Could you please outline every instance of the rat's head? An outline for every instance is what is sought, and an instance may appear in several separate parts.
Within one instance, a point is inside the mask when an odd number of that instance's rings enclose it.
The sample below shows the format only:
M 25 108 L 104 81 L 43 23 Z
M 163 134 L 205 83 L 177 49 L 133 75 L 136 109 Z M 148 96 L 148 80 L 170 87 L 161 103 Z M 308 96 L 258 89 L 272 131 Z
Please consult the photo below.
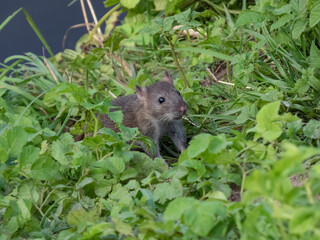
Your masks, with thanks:
M 143 102 L 145 108 L 149 115 L 151 115 L 154 119 L 158 121 L 162 121 L 166 122 L 180 119 L 186 112 L 187 106 L 179 92 L 175 89 L 171 75 L 166 71 L 163 79 L 159 82 L 153 84 L 147 87 L 140 87 L 136 86 L 136 90 L 139 100 Z

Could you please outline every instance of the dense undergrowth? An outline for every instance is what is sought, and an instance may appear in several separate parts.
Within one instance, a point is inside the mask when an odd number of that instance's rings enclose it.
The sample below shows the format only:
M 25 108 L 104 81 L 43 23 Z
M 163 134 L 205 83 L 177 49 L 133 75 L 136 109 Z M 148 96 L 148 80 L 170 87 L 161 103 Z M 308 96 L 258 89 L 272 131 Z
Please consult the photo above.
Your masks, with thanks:
M 320 123 L 319 119 L 320 77 L 320 2 L 315 0 L 277 0 L 239 1 L 123 0 L 105 1 L 106 6 L 118 4 L 101 22 L 108 21 L 105 30 L 98 26 L 80 40 L 74 50 L 70 49 L 49 58 L 32 54 L 10 57 L 0 65 L 0 239 L 291 239 L 320 239 L 320 174 L 319 155 Z M 143 153 L 132 151 L 132 140 L 142 140 L 152 148 L 153 144 L 136 130 L 121 125 L 122 115 L 120 111 L 110 112 L 110 117 L 118 124 L 119 132 L 101 127 L 96 113 L 108 113 L 114 96 L 134 93 L 134 85 L 146 85 L 161 79 L 166 69 L 173 74 L 176 86 L 188 104 L 188 114 L 184 119 L 190 146 L 178 158 L 170 140 L 164 139 L 162 147 L 163 159 L 151 159 Z M 128 12 L 123 23 L 110 33 L 119 10 Z M 83 141 L 75 141 L 74 137 L 85 132 Z

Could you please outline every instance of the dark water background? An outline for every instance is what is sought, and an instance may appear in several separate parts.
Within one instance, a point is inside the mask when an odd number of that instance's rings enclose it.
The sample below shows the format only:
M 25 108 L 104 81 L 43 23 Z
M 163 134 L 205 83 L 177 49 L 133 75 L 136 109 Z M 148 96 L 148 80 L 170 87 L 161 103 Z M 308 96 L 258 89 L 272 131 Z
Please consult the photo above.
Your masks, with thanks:
M 15 11 L 21 7 L 25 8 L 31 16 L 50 47 L 54 54 L 62 50 L 62 43 L 65 32 L 70 27 L 77 24 L 84 23 L 80 2 L 78 1 L 68 8 L 68 5 L 72 0 L 0 0 L 0 24 L 10 15 Z M 42 51 L 43 45 L 27 21 L 23 12 L 19 12 L 0 32 L 0 62 L 3 62 L 5 58 L 14 55 L 20 55 L 28 52 L 32 52 L 38 55 L 42 55 Z M 74 49 L 76 41 L 84 34 L 87 32 L 85 27 L 70 29 L 65 44 L 65 48 L 69 48 Z M 103 0 L 91 0 L 94 9 L 98 20 L 109 10 L 104 7 Z M 84 1 L 86 6 L 89 22 L 93 22 L 89 9 Z M 47 58 L 49 55 L 46 51 Z

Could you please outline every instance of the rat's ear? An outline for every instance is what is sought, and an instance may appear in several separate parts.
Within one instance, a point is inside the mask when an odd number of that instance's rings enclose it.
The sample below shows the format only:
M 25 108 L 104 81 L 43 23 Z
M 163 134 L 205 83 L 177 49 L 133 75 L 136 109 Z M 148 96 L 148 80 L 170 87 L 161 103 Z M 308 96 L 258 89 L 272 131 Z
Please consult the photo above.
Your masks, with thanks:
M 147 88 L 145 87 L 140 87 L 136 85 L 135 84 L 136 89 L 136 93 L 138 98 L 143 101 L 146 101 L 147 97 Z
M 172 76 L 170 74 L 166 69 L 165 74 L 165 75 L 162 80 L 163 81 L 167 82 L 173 85 L 174 85 Z

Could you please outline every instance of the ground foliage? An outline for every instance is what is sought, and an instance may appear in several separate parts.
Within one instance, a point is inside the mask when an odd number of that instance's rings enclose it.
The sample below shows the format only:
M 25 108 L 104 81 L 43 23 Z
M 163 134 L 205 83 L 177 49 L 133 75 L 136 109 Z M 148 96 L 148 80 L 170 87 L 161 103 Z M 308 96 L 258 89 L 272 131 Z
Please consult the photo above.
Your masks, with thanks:
M 7 58 L 0 68 L 0 239 L 320 239 L 320 175 L 319 154 L 320 125 L 319 112 L 320 86 L 320 2 L 315 0 L 259 0 L 255 2 L 240 1 L 122 0 L 107 0 L 104 5 L 128 11 L 123 23 L 109 35 L 114 20 L 120 12 L 114 11 L 107 19 L 107 27 L 103 30 L 103 47 L 97 39 L 84 36 L 73 50 L 68 49 L 49 59 L 31 54 Z M 163 77 L 165 69 L 173 74 L 176 86 L 188 104 L 188 114 L 184 119 L 190 146 L 176 160 L 169 140 L 164 140 L 163 156 L 170 163 L 168 167 L 163 159 L 151 159 L 143 153 L 132 150 L 134 140 L 143 141 L 152 148 L 152 142 L 137 131 L 121 125 L 122 113 L 118 110 L 109 113 L 121 131 L 117 132 L 101 127 L 97 113 L 110 112 L 113 95 L 134 94 L 134 85 L 147 85 Z M 74 141 L 75 136 L 86 132 L 83 141 Z M 196 37 L 190 30 L 197 32 Z

